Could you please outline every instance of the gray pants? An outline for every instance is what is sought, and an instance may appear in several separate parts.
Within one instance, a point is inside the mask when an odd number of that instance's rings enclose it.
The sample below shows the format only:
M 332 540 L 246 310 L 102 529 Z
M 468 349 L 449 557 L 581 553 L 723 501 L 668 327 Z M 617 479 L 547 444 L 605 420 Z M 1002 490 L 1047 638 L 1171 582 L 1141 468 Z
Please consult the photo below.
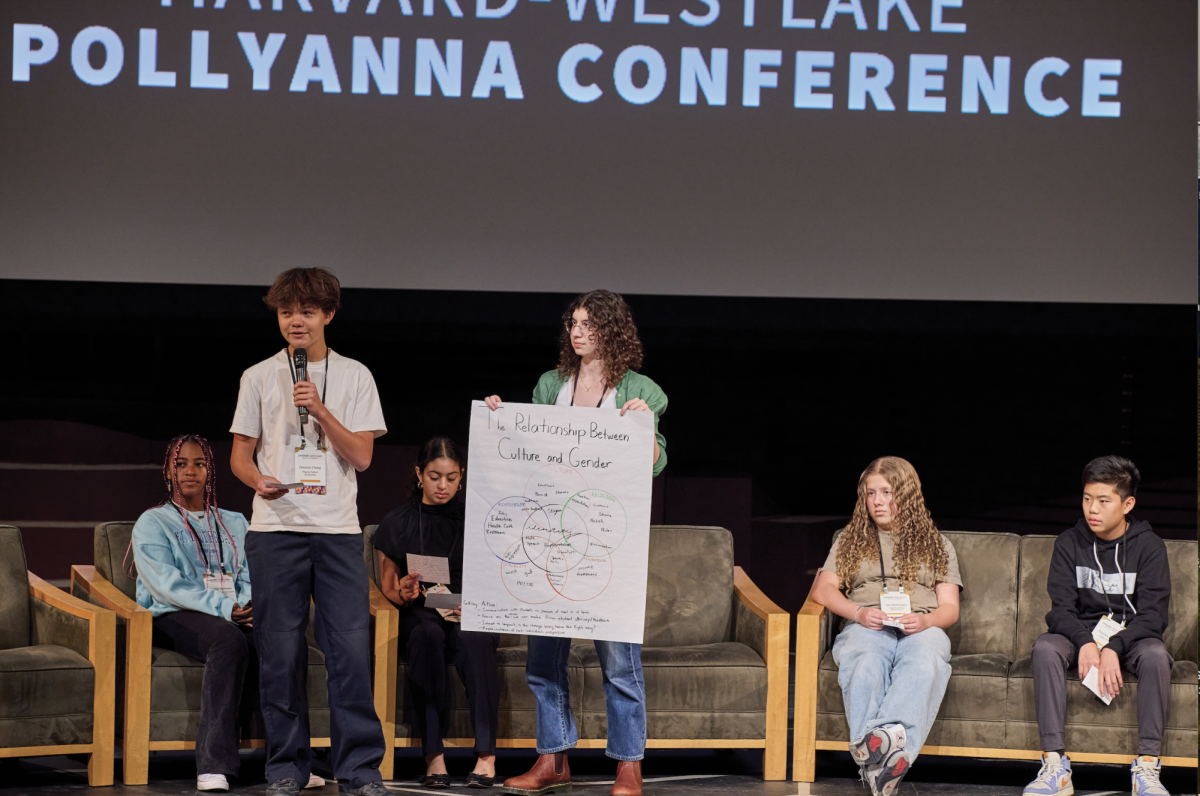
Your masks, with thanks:
M 1169 707 L 1170 671 L 1174 661 L 1159 639 L 1143 639 L 1133 644 L 1127 651 L 1122 661 L 1123 668 L 1134 673 L 1137 678 L 1138 755 L 1160 756 L 1161 742 Z M 1068 637 L 1045 632 L 1035 642 L 1032 653 L 1035 699 L 1042 751 L 1055 751 L 1065 748 L 1063 737 L 1066 707 L 1066 673 L 1077 664 L 1078 650 Z

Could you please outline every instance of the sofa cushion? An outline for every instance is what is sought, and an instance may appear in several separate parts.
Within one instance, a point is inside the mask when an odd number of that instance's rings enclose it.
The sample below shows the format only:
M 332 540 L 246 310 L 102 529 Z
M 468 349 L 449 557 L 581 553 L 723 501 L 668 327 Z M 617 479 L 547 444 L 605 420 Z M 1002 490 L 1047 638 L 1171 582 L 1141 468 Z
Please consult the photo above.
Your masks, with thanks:
M 1004 722 L 1006 716 L 1005 703 L 1008 688 L 1007 675 L 1009 665 L 1005 656 L 997 653 L 987 653 L 974 655 L 951 655 L 951 676 L 938 713 L 938 720 L 954 720 Z M 831 651 L 821 662 L 818 674 L 818 713 L 843 714 L 844 707 L 836 666 Z M 979 737 L 978 730 L 962 731 L 967 737 Z
M 766 711 L 767 664 L 752 649 L 735 641 L 678 647 L 643 647 L 641 658 L 646 687 L 648 712 L 689 710 L 718 713 L 729 712 Z M 584 711 L 606 711 L 603 675 L 599 658 L 593 645 L 576 647 L 583 662 L 585 679 Z
M 179 653 L 158 647 L 151 647 L 151 664 L 150 741 L 195 741 L 198 724 L 204 665 Z M 313 738 L 329 736 L 328 703 L 324 657 L 319 649 L 309 646 L 309 665 L 307 680 L 310 726 Z M 258 704 L 257 692 L 252 682 L 243 695 L 241 715 L 241 737 L 264 739 L 264 726 Z M 257 676 L 257 672 L 247 672 L 247 679 Z
M 1197 570 L 1196 565 L 1198 545 L 1196 541 L 1165 540 L 1172 582 L 1172 593 L 1169 610 L 1168 628 L 1164 634 L 1164 642 L 1168 650 L 1177 661 L 1197 661 Z M 1055 536 L 1026 536 L 1021 539 L 1020 590 L 1018 601 L 1018 633 L 1015 659 L 1028 656 L 1037 637 L 1047 631 L 1045 617 L 1052 606 L 1046 587 Z
M 500 738 L 536 738 L 535 700 L 525 678 L 525 667 L 528 655 L 527 646 L 511 647 L 501 646 L 495 654 L 500 682 L 500 697 L 498 731 Z M 451 692 L 449 728 L 442 735 L 446 738 L 471 738 L 474 733 L 470 720 L 469 705 L 464 687 L 453 664 L 447 664 L 446 678 Z M 416 717 L 410 688 L 406 682 L 407 666 L 403 656 L 404 651 L 402 645 L 397 677 L 396 738 L 417 737 Z M 578 647 L 573 646 L 568 657 L 568 679 L 569 703 L 576 716 L 578 726 L 585 686 L 583 666 L 578 654 Z
M 649 537 L 649 561 L 653 562 L 648 574 L 643 645 L 656 648 L 710 644 L 728 640 L 732 621 L 733 565 L 733 535 L 724 528 L 684 526 L 651 526 Z
M 0 719 L 83 714 L 90 716 L 93 710 L 94 668 L 89 661 L 74 651 L 62 647 L 47 645 L 4 650 L 0 652 Z M 20 742 L 19 746 L 35 745 Z
M 999 653 L 1011 661 L 1016 638 L 1017 606 L 1017 580 L 1020 538 L 1014 534 L 946 531 L 945 535 L 954 546 L 964 587 L 960 595 L 960 620 L 947 630 L 953 653 L 960 655 Z
M 14 526 L 0 525 L 0 650 L 27 647 L 31 642 L 31 613 L 27 565 L 23 548 L 23 540 L 20 530 Z
M 132 537 L 133 522 L 107 522 L 96 525 L 93 539 L 94 547 L 94 561 L 97 573 L 114 585 L 130 599 L 136 600 L 136 580 L 126 574 L 126 566 L 137 575 L 132 553 L 126 557 Z

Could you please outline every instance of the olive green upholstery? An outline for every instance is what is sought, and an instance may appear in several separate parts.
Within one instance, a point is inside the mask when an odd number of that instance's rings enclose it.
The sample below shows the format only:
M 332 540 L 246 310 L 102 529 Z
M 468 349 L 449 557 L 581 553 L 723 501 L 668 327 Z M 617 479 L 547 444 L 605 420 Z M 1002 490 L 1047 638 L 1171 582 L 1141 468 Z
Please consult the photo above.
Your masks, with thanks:
M 0 756 L 61 754 L 67 751 L 89 753 L 89 784 L 109 786 L 112 782 L 112 714 L 104 699 L 107 690 L 97 688 L 97 664 L 92 661 L 103 661 L 106 687 L 110 689 L 114 656 L 112 615 L 76 601 L 36 578 L 38 598 L 33 595 L 20 529 L 5 525 L 0 526 Z M 103 715 L 96 715 L 100 706 L 107 707 Z M 93 633 L 92 622 L 102 623 Z M 60 752 L 54 747 L 69 747 Z
M 964 585 L 959 622 L 947 632 L 952 640 L 951 677 L 936 720 L 926 741 L 926 748 L 941 747 L 944 753 L 984 756 L 989 749 L 1028 752 L 1027 757 L 1035 757 L 1040 748 L 1033 691 L 1031 652 L 1035 639 L 1046 630 L 1045 616 L 1051 607 L 1046 584 L 1055 537 L 987 533 L 945 532 L 955 547 Z M 1195 762 L 1197 754 L 1197 543 L 1193 541 L 1166 541 L 1173 585 L 1169 624 L 1164 640 L 1175 661 L 1172 671 L 1171 702 L 1162 755 Z M 1126 687 L 1108 708 L 1069 673 L 1066 746 L 1080 757 L 1091 755 L 1133 756 L 1137 749 L 1136 678 L 1126 671 Z M 850 740 L 831 647 L 842 622 L 825 610 L 821 617 L 816 683 L 801 683 L 803 649 L 797 649 L 797 690 L 815 687 L 817 703 L 815 737 L 818 748 L 836 748 Z M 810 600 L 801 615 L 823 611 Z M 797 746 L 797 756 L 811 760 L 811 755 Z
M 150 742 L 194 742 L 198 725 L 203 671 L 203 665 L 178 653 L 157 647 L 151 647 Z M 110 522 L 97 525 L 94 535 L 95 573 L 116 586 L 130 599 L 136 600 L 136 581 L 126 570 L 136 573 L 132 554 L 128 553 L 133 526 L 132 522 Z M 310 726 L 313 737 L 329 737 L 329 715 L 324 657 L 313 639 L 313 621 L 310 612 L 308 689 Z M 244 742 L 266 738 L 256 690 L 252 689 L 244 695 L 239 733 Z M 125 643 L 119 626 L 118 635 L 118 680 L 117 713 L 119 727 L 123 716 L 125 677 Z M 88 597 L 76 584 L 77 597 Z
M 766 623 L 735 598 L 732 534 L 721 527 L 655 526 L 650 529 L 645 635 L 641 659 L 646 682 L 648 738 L 661 741 L 708 739 L 731 740 L 766 740 L 767 666 L 765 661 Z M 526 641 L 524 636 L 503 635 L 496 655 L 502 681 L 499 724 L 500 739 L 531 739 L 536 737 L 534 699 L 525 679 Z M 574 640 L 568 662 L 570 701 L 581 740 L 602 741 L 606 736 L 605 698 L 600 663 L 592 641 Z M 417 725 L 405 684 L 404 646 L 401 638 L 397 679 L 397 739 L 414 738 Z M 471 738 L 466 693 L 452 665 L 448 664 L 447 676 L 453 690 L 453 711 L 446 737 Z M 378 585 L 379 575 L 375 552 L 368 542 L 377 526 L 365 528 L 367 568 Z
M 1163 756 L 1194 758 L 1197 753 L 1197 542 L 1168 540 L 1166 544 L 1172 582 L 1172 594 L 1164 643 L 1175 661 L 1171 671 L 1170 704 L 1162 748 Z M 1031 651 L 1034 640 L 1047 630 L 1045 618 L 1051 607 L 1045 587 L 1055 536 L 1026 536 L 1021 541 L 1022 565 L 1018 623 L 1019 631 L 1017 656 L 1011 669 L 1007 706 L 1009 748 L 1039 748 L 1033 687 Z M 1137 680 L 1129 671 L 1122 674 L 1126 685 L 1111 705 L 1106 706 L 1079 682 L 1076 670 L 1068 671 L 1067 718 L 1064 737 L 1068 750 L 1083 750 L 1106 754 L 1131 754 L 1136 750 L 1137 734 L 1136 704 Z

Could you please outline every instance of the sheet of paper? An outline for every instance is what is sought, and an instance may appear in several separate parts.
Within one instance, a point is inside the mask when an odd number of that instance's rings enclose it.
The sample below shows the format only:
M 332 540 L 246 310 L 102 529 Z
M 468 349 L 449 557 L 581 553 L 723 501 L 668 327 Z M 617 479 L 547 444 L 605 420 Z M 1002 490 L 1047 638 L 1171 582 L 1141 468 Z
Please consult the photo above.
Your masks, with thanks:
M 1097 667 L 1092 667 L 1083 680 L 1083 685 L 1090 689 L 1099 698 L 1108 706 L 1114 697 L 1112 695 L 1106 696 L 1102 695 L 1099 682 L 1099 671 Z
M 425 556 L 408 553 L 407 558 L 408 573 L 419 573 L 420 582 L 449 584 L 451 580 L 448 557 Z
M 653 447 L 653 413 L 632 411 L 621 416 L 619 410 L 506 403 L 493 413 L 482 401 L 471 406 L 464 557 L 463 630 L 608 640 L 642 643 L 644 632 Z
M 452 610 L 458 608 L 462 600 L 461 595 L 446 593 L 427 593 L 425 596 L 425 606 L 430 608 L 446 610 Z

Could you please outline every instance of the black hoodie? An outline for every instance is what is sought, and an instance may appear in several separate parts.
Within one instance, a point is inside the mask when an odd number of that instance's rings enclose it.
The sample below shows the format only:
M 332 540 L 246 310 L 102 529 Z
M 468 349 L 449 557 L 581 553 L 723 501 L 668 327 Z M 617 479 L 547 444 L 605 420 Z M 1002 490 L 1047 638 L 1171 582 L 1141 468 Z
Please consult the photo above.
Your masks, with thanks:
M 1152 530 L 1148 522 L 1138 521 L 1130 514 L 1128 531 L 1113 541 L 1101 541 L 1083 519 L 1056 538 L 1047 584 L 1053 607 L 1046 617 L 1049 632 L 1067 636 L 1078 648 L 1093 641 L 1092 631 L 1099 619 L 1111 611 L 1115 621 L 1120 622 L 1124 613 L 1125 629 L 1112 636 L 1108 646 L 1122 658 L 1135 642 L 1147 638 L 1161 639 L 1166 628 L 1171 587 L 1168 560 L 1164 543 Z M 1100 569 L 1107 585 L 1107 597 L 1100 587 Z M 1122 590 L 1120 570 L 1124 572 L 1125 586 Z

